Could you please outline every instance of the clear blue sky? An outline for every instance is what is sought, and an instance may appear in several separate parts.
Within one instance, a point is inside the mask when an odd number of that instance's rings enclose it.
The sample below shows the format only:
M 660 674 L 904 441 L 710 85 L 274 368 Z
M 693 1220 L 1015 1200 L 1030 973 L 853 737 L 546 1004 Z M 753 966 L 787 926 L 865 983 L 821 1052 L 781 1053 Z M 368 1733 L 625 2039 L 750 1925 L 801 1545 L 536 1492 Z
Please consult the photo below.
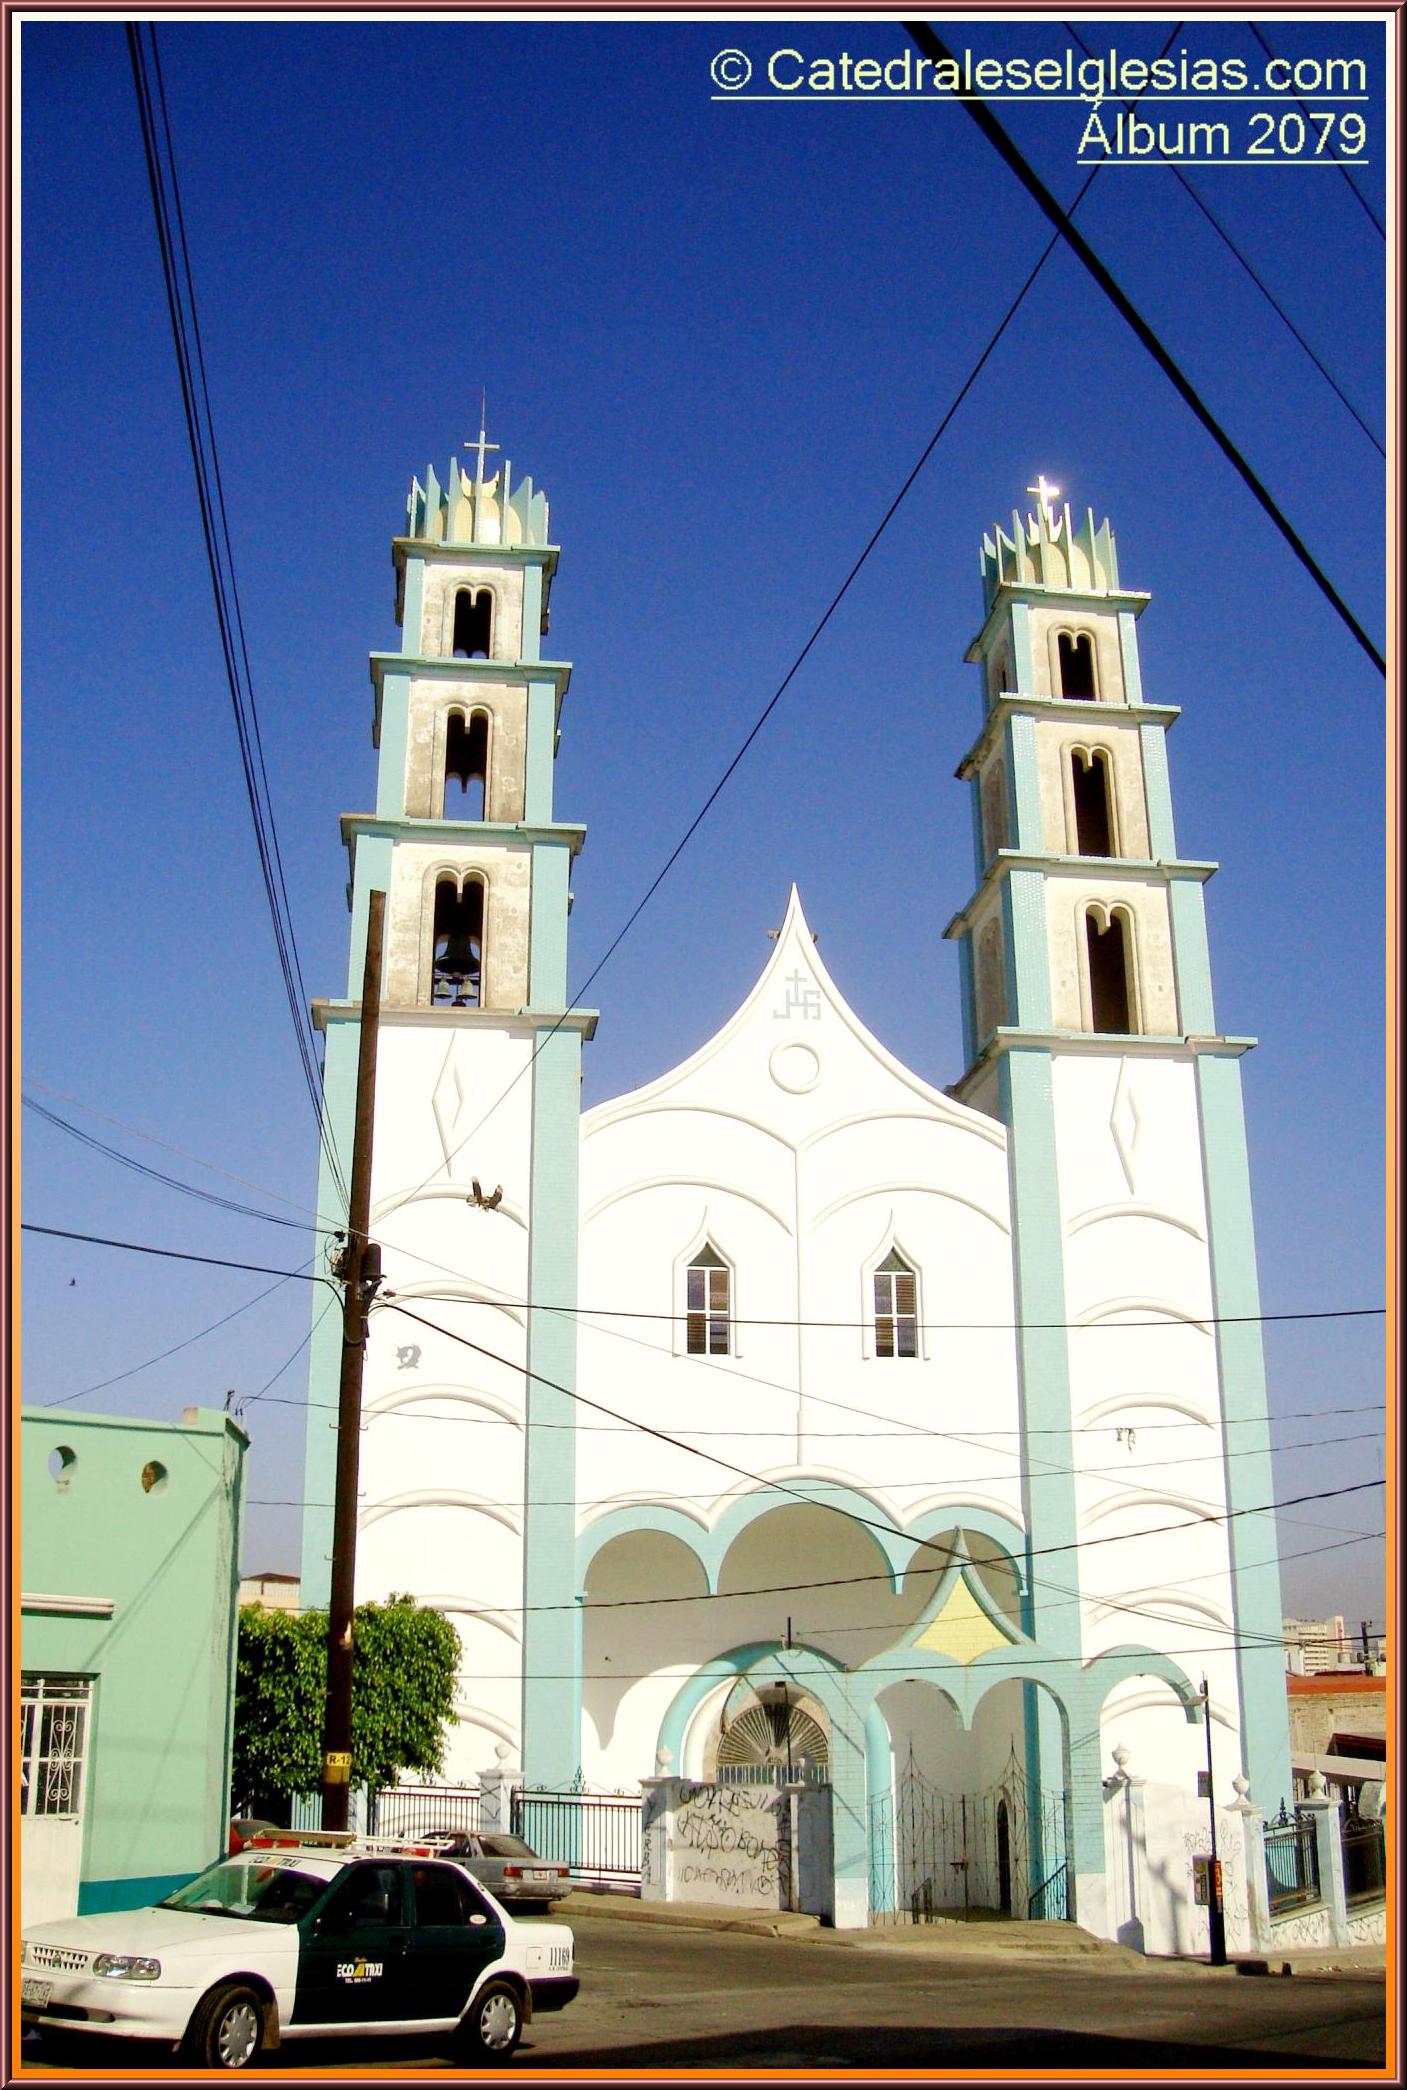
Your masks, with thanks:
M 492 437 L 548 491 L 561 554 L 551 650 L 576 662 L 557 769 L 557 814 L 591 831 L 574 879 L 573 976 L 587 975 L 790 663 L 1047 240 L 1045 221 L 953 103 L 732 104 L 710 100 L 709 61 L 722 46 L 893 57 L 908 45 L 898 23 L 161 23 L 160 41 L 261 724 L 308 991 L 341 992 L 348 939 L 338 813 L 373 803 L 367 651 L 396 644 L 389 549 L 412 471 L 444 470 L 488 394 Z M 839 985 L 889 1048 L 940 1085 L 961 1071 L 956 958 L 940 931 L 971 885 L 968 802 L 951 772 L 977 729 L 978 688 L 961 655 L 981 618 L 977 544 L 1040 470 L 1116 527 L 1124 581 L 1155 596 L 1141 626 L 1146 690 L 1185 709 L 1170 746 L 1181 850 L 1224 864 L 1207 895 L 1220 1027 L 1264 1040 L 1244 1064 L 1265 1310 L 1375 1306 L 1383 1300 L 1384 684 L 1119 318 L 1063 249 L 1053 257 L 873 558 L 715 812 L 590 997 L 604 1015 L 586 1059 L 588 1103 L 666 1070 L 726 1020 L 761 968 L 794 879 Z M 35 1097 L 147 1162 L 293 1218 L 313 1204 L 316 1135 L 275 963 L 224 687 L 122 27 L 38 21 L 23 28 L 24 1073 Z M 1384 476 L 1375 450 L 1164 168 L 1106 168 L 1078 218 L 1381 645 L 1385 619 Z M 1380 437 L 1384 423 L 1385 245 L 1337 171 L 1316 165 L 1205 168 L 1188 174 Z M 251 1301 L 271 1280 L 28 1237 L 24 1302 L 27 1401 L 54 1401 L 126 1372 Z M 247 1565 L 296 1566 L 304 1360 L 309 1287 L 291 1282 L 181 1352 L 72 1404 L 163 1419 L 236 1390 L 253 1437 Z M 1267 1335 L 1281 1496 L 1381 1475 L 1382 1323 L 1368 1319 L 1273 1326 Z M 27 1218 L 291 1269 L 315 1253 L 308 1234 L 230 1215 L 148 1184 L 25 1113 Z M 1364 57 L 1370 78 L 1363 191 L 1384 214 L 1383 26 L 1298 19 L 1265 27 L 1289 56 Z M 1382 1548 L 1370 1542 L 1286 1567 L 1287 1609 L 1383 1617 Z M 1001 114 L 1062 202 L 1075 196 L 1080 109 L 1004 102 Z M 1281 1525 L 1287 1555 L 1381 1526 L 1380 1492 L 1290 1510 Z M 981 55 L 1059 56 L 1069 39 L 1046 21 L 945 24 L 945 39 Z M 1261 62 L 1247 23 L 1195 21 L 1173 49 Z M 1151 58 L 1173 24 L 1104 20 L 1082 34 Z M 88 1113 L 97 1112 L 260 1186 L 246 1192 Z

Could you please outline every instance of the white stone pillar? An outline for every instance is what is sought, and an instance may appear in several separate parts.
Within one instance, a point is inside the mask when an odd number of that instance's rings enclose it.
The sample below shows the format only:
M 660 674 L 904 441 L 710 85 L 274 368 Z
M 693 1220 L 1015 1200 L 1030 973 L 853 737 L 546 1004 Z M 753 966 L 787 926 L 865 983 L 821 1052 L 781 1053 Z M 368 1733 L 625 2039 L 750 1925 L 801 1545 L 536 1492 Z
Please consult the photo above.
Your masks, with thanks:
M 1297 1811 L 1310 1817 L 1315 1827 L 1321 1902 L 1328 1916 L 1332 1944 L 1345 1947 L 1350 1941 L 1343 1871 L 1341 1832 L 1341 1805 L 1329 1796 L 1326 1781 L 1317 1770 L 1310 1777 L 1308 1798 L 1300 1803 Z
M 1239 1773 L 1232 1782 L 1237 1798 L 1224 1810 L 1238 1823 L 1243 1860 L 1247 1926 L 1251 1951 L 1258 1955 L 1267 1954 L 1273 1946 L 1264 1842 L 1264 1815 L 1250 1798 L 1249 1780 Z
M 486 1833 L 508 1831 L 511 1823 L 511 1795 L 517 1774 L 509 1767 L 510 1749 L 506 1743 L 500 1742 L 495 1749 L 496 1765 L 480 1773 L 479 1828 Z

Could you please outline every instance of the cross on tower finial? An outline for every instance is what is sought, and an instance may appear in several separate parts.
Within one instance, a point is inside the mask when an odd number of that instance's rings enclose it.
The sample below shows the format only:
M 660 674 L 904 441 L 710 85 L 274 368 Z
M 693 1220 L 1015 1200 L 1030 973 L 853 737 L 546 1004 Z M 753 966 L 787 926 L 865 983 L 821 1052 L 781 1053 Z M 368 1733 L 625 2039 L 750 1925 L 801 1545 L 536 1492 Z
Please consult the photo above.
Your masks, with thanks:
M 1036 497 L 1045 518 L 1048 530 L 1053 533 L 1055 528 L 1055 517 L 1050 504 L 1059 497 L 1061 491 L 1059 487 L 1047 482 L 1043 474 L 1038 474 L 1036 484 L 1025 488 L 1026 492 Z
M 486 440 L 486 389 L 481 387 L 480 427 L 477 442 L 466 441 L 463 447 L 476 453 L 475 484 L 482 484 L 484 478 L 485 452 L 498 450 L 500 446 Z

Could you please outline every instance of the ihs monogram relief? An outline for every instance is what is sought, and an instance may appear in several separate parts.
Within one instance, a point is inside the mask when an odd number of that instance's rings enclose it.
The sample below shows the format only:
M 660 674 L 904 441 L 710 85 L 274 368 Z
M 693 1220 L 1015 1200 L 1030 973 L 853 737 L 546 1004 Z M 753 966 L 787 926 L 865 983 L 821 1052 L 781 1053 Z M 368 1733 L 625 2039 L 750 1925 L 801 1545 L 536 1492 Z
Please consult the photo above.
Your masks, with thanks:
M 772 1012 L 773 1020 L 786 1021 L 795 1013 L 806 1020 L 819 1020 L 822 1013 L 822 997 L 818 989 L 798 968 L 786 980 L 786 994 L 782 1007 Z

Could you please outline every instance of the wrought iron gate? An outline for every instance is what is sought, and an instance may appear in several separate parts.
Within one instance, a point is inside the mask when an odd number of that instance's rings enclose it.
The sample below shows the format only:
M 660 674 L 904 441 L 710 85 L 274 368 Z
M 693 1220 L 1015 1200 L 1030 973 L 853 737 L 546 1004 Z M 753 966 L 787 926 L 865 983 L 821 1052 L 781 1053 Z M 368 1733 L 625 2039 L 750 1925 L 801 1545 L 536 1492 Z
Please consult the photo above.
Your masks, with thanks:
M 1013 1751 L 1000 1780 L 982 1792 L 956 1793 L 939 1789 L 918 1769 L 911 1745 L 907 1762 L 896 1770 L 893 1789 L 871 1804 L 869 1827 L 870 1910 L 876 1915 L 906 1916 L 916 1922 L 981 1910 L 1023 1918 L 1067 1915 L 1064 1893 L 1051 1897 L 1048 1883 L 1063 1872 L 1066 1856 L 1066 1793 L 1061 1789 L 1033 1789 Z

